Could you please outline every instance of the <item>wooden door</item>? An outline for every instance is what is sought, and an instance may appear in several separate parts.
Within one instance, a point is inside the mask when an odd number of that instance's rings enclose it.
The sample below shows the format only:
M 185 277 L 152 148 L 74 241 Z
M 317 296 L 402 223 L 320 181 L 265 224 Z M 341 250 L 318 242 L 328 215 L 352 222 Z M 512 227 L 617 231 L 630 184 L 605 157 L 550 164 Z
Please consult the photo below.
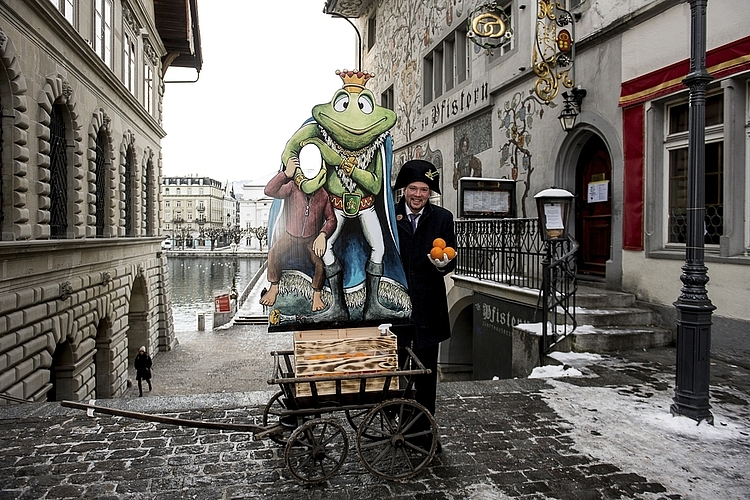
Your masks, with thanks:
M 611 208 L 612 190 L 611 175 L 611 159 L 604 143 L 599 137 L 593 137 L 585 145 L 579 158 L 576 174 L 577 184 L 576 209 L 576 237 L 580 245 L 577 261 L 579 274 L 601 277 L 605 277 L 606 261 L 611 257 Z

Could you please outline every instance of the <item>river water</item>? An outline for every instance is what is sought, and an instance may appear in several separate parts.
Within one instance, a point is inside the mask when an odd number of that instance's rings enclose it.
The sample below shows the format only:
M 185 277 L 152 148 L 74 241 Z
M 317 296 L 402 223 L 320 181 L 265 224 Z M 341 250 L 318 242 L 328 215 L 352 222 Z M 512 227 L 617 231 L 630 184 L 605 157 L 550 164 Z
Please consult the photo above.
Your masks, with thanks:
M 234 280 L 238 295 L 242 292 L 261 267 L 265 259 L 261 258 L 228 256 L 226 257 L 168 257 L 169 274 L 171 285 L 172 312 L 175 332 L 197 331 L 198 325 L 198 314 L 205 314 L 205 330 L 211 330 L 213 324 L 214 296 L 230 292 Z

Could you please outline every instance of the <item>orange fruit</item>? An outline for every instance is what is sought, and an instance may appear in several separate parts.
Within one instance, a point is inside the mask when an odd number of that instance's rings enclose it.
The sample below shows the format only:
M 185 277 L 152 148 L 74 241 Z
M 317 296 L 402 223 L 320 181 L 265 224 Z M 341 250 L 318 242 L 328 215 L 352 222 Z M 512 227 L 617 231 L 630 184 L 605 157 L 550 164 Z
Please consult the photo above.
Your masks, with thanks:
M 444 249 L 444 253 L 446 254 L 450 261 L 454 259 L 456 255 L 456 250 L 451 247 L 445 247 Z
M 430 255 L 432 259 L 440 260 L 444 259 L 443 258 L 444 253 L 443 248 L 437 247 L 432 248 Z
M 436 238 L 433 242 L 433 247 L 435 247 L 443 249 L 446 247 L 446 243 L 444 239 L 440 238 Z

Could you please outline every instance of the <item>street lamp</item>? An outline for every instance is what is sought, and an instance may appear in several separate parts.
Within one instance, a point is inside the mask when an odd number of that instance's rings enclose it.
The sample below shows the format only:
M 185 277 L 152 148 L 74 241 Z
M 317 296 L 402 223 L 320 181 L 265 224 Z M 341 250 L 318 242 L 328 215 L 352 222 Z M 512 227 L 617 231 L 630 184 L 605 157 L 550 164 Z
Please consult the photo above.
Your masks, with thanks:
M 677 310 L 677 348 L 675 396 L 670 409 L 672 414 L 686 416 L 698 422 L 705 420 L 710 424 L 714 423 L 709 402 L 711 320 L 714 307 L 708 297 L 706 285 L 709 280 L 704 262 L 705 181 L 705 104 L 706 88 L 712 78 L 706 69 L 706 12 L 707 0 L 690 0 L 691 16 L 691 45 L 690 72 L 683 81 L 689 88 L 688 163 L 686 250 L 685 264 L 680 277 L 683 284 L 680 296 L 674 304 Z
M 553 314 L 557 314 L 557 297 L 553 290 L 552 263 L 555 245 L 568 239 L 569 231 L 568 221 L 574 196 L 569 191 L 552 187 L 541 191 L 535 195 L 539 220 L 539 234 L 545 244 L 546 253 L 542 263 L 542 337 L 540 345 L 539 362 L 543 362 L 548 347 L 548 316 L 550 308 L 551 296 L 553 304 Z
M 579 86 L 575 86 L 571 90 L 562 93 L 564 100 L 564 106 L 562 111 L 558 118 L 564 131 L 568 132 L 574 128 L 578 114 L 580 115 L 583 98 L 587 96 L 587 91 Z
M 566 190 L 556 188 L 552 188 L 543 190 L 535 195 L 540 225 L 540 235 L 545 242 L 550 241 L 563 240 L 567 238 L 569 231 L 569 227 L 568 220 L 574 195 Z

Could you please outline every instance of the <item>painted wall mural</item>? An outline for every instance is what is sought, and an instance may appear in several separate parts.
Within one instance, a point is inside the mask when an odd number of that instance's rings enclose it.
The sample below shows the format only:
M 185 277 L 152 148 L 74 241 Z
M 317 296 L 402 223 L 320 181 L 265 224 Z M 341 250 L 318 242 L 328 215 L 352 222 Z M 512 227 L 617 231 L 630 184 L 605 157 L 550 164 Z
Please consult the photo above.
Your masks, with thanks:
M 516 92 L 510 101 L 505 101 L 503 108 L 497 110 L 497 114 L 500 124 L 507 140 L 500 149 L 500 161 L 503 166 L 510 166 L 510 178 L 515 181 L 522 173 L 523 192 L 520 199 L 520 205 L 522 209 L 522 217 L 527 217 L 526 200 L 529 194 L 531 182 L 531 176 L 534 171 L 530 146 L 532 139 L 531 131 L 536 117 L 542 118 L 544 114 L 544 104 L 535 95 L 532 89 L 526 96 L 524 92 Z M 555 107 L 556 103 L 550 102 L 549 107 Z
M 452 176 L 452 184 L 454 189 L 458 190 L 458 180 L 463 177 L 483 177 L 483 166 L 481 160 L 475 155 L 492 148 L 492 117 L 490 113 L 486 113 L 475 118 L 466 121 L 454 127 L 454 162 Z
M 275 198 L 269 220 L 268 290 L 261 298 L 261 303 L 272 309 L 269 316 L 270 332 L 311 328 L 335 328 L 396 323 L 408 320 L 411 310 L 404 272 L 399 258 L 394 206 L 390 184 L 392 165 L 392 143 L 390 130 L 396 123 L 396 113 L 378 105 L 372 92 L 365 87 L 372 74 L 345 70 L 338 73 L 344 83 L 330 101 L 313 106 L 311 118 L 289 139 L 281 156 L 282 169 L 266 186 L 265 193 Z M 305 147 L 318 148 L 322 160 L 320 166 L 300 165 L 300 154 Z

